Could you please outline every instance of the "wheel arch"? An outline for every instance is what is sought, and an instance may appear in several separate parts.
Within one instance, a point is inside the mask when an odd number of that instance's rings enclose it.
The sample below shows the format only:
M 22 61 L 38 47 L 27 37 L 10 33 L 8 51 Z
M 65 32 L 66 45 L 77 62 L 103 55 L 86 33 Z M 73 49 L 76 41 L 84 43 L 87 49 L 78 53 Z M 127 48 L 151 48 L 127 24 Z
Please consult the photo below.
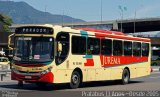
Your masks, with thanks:
M 83 73 L 81 69 L 77 67 L 77 68 L 74 69 L 73 72 L 76 71 L 79 73 L 81 78 L 81 83 L 83 80 Z

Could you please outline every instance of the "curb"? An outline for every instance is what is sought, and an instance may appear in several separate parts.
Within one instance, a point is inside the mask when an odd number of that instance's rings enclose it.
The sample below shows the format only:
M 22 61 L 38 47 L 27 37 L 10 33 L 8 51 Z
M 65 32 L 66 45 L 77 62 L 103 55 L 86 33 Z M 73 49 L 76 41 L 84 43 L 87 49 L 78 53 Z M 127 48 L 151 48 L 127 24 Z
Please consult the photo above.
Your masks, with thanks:
M 160 72 L 160 68 L 155 68 L 157 69 L 152 69 L 154 73 L 155 72 Z

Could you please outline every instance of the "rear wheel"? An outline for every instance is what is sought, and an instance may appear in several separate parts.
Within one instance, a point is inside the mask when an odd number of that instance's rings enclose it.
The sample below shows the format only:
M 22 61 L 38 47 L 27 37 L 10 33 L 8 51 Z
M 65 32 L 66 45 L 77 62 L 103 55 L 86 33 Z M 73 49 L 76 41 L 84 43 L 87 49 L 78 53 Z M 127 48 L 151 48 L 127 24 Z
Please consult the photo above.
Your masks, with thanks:
M 124 85 L 129 83 L 130 78 L 130 74 L 128 69 L 124 69 L 123 71 L 122 78 L 122 84 Z
M 72 74 L 70 84 L 70 88 L 74 89 L 79 87 L 81 83 L 81 77 L 79 73 L 80 72 L 74 71 Z

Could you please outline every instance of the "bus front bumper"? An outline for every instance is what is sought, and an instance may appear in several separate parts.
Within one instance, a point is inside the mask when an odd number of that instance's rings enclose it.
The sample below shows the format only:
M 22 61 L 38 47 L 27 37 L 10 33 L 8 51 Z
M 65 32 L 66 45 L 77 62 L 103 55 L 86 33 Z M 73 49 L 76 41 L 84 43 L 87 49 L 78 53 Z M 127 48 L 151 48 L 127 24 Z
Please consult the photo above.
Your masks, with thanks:
M 41 75 L 33 75 L 35 74 L 29 75 L 30 74 L 27 75 L 19 74 L 13 71 L 11 73 L 11 80 L 23 81 L 31 83 L 42 82 L 49 83 L 53 83 L 54 81 L 54 76 L 52 72 L 49 72 L 45 74 Z

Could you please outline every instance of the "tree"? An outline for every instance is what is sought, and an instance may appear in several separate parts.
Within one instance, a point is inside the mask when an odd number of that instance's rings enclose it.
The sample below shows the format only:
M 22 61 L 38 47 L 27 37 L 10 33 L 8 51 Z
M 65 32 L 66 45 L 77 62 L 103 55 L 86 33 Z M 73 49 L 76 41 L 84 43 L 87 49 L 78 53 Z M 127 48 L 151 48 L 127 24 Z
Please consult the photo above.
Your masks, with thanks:
M 12 22 L 12 20 L 9 16 L 1 14 L 0 15 L 0 32 L 9 32 L 9 26 L 11 26 Z

